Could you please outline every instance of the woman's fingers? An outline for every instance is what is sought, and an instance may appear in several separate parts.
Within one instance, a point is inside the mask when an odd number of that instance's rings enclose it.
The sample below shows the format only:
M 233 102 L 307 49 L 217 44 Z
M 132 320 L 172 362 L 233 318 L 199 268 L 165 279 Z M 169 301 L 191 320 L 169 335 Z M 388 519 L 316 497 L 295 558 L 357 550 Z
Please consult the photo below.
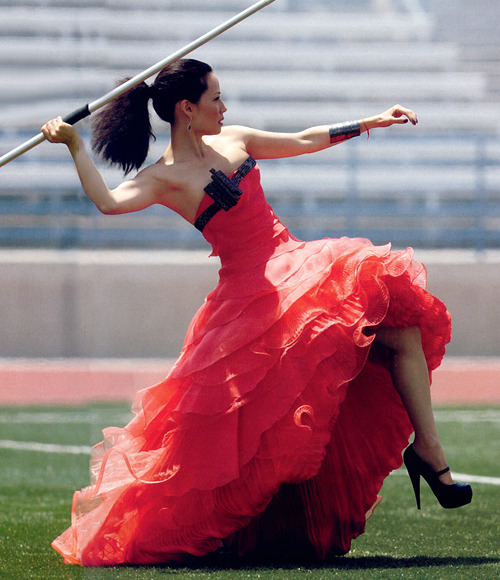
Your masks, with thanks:
M 43 133 L 47 140 L 53 143 L 67 143 L 72 137 L 74 129 L 69 125 L 63 121 L 62 117 L 58 117 L 48 122 L 41 128 L 41 132 Z
M 405 123 L 409 121 L 414 125 L 418 124 L 418 119 L 416 113 L 410 109 L 405 108 L 400 105 L 395 105 L 390 111 L 395 123 Z
M 378 126 L 387 127 L 393 124 L 404 124 L 410 122 L 414 125 L 418 124 L 418 119 L 416 113 L 410 109 L 405 108 L 400 105 L 395 105 L 381 115 L 381 122 Z
M 53 119 L 45 124 L 41 129 L 41 131 L 49 142 L 54 142 L 57 135 L 57 119 Z

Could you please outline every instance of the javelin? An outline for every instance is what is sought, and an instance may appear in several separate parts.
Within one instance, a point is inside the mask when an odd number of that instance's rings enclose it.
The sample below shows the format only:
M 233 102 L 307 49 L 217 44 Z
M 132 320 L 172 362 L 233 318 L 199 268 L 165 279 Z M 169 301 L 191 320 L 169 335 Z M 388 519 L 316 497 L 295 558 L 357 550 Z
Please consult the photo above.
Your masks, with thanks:
M 213 29 L 179 50 L 142 72 L 117 87 L 98 99 L 72 112 L 63 119 L 66 123 L 74 124 L 88 116 L 96 110 L 104 106 L 113 99 L 122 94 L 136 85 L 157 73 L 166 66 L 178 60 L 219 35 L 256 12 L 275 1 L 276 0 L 261 0 Z M 45 136 L 41 133 L 0 157 L 0 168 L 4 165 L 41 143 L 45 140 Z

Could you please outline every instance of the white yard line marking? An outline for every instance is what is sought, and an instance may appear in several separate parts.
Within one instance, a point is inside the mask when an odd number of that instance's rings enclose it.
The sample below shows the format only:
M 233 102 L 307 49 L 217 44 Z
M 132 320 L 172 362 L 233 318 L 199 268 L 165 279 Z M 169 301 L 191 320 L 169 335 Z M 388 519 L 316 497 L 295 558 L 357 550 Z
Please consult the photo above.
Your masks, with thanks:
M 90 455 L 90 447 L 74 445 L 65 445 L 18 441 L 4 440 L 0 440 L 0 449 L 5 449 L 21 451 L 27 451 L 48 453 L 61 454 Z M 482 483 L 492 485 L 500 485 L 500 477 L 481 476 L 454 472 L 453 474 L 456 479 L 474 483 Z M 392 472 L 401 475 L 406 475 L 406 472 L 402 469 Z
M 0 410 L 0 424 L 76 424 L 87 424 L 91 425 L 100 422 L 105 422 L 107 426 L 112 423 L 121 423 L 126 424 L 133 416 L 132 412 L 114 412 L 106 410 L 102 412 L 67 412 L 62 410 L 58 412 L 34 412 L 2 413 Z
M 461 410 L 457 409 L 435 409 L 434 414 L 437 422 L 451 422 L 466 423 L 489 422 L 497 423 L 500 422 L 500 409 L 465 409 Z
M 90 455 L 90 446 L 64 445 L 33 442 L 14 441 L 8 440 L 0 440 L 0 449 L 5 449 L 21 451 L 30 451 L 48 453 L 62 453 L 79 455 L 83 454 Z
M 484 483 L 494 485 L 500 485 L 500 477 L 493 477 L 472 475 L 452 472 L 453 479 L 474 483 Z
M 87 411 L 71 411 L 62 409 L 57 411 L 33 411 L 5 412 L 0 409 L 0 424 L 63 424 L 67 423 L 92 424 L 102 422 L 107 425 L 114 424 L 120 425 L 128 423 L 133 416 L 132 411 L 107 409 Z M 500 423 L 500 409 L 465 409 L 461 410 L 451 409 L 435 409 L 434 414 L 438 422 L 480 423 L 485 422 Z
M 454 472 L 452 472 L 452 477 L 456 480 L 473 483 L 482 483 L 492 485 L 500 485 L 500 477 L 495 477 L 474 475 Z M 406 471 L 402 466 L 400 469 L 393 471 L 391 475 L 394 474 L 402 476 L 408 476 Z

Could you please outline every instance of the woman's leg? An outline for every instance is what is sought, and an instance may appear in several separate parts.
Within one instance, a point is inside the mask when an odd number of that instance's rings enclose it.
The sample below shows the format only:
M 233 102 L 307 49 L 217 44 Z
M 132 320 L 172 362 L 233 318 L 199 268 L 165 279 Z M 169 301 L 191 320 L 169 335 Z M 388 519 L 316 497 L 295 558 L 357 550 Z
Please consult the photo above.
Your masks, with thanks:
M 377 329 L 375 341 L 389 348 L 392 352 L 392 359 L 391 372 L 394 385 L 400 396 L 407 411 L 415 433 L 413 446 L 417 454 L 435 470 L 439 471 L 447 466 L 446 458 L 440 442 L 431 403 L 429 375 L 426 361 L 422 347 L 420 329 L 416 327 L 400 328 L 382 328 Z M 448 485 L 454 482 L 449 472 L 440 476 L 440 480 Z

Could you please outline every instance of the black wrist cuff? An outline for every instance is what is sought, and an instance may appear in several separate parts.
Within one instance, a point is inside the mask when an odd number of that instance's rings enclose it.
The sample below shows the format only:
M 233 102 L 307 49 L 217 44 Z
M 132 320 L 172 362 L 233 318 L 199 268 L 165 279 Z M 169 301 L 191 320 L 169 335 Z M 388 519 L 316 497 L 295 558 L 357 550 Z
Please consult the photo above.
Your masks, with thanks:
M 360 135 L 361 132 L 360 127 L 360 123 L 357 121 L 353 121 L 334 125 L 329 127 L 330 143 L 333 144 L 339 143 Z

